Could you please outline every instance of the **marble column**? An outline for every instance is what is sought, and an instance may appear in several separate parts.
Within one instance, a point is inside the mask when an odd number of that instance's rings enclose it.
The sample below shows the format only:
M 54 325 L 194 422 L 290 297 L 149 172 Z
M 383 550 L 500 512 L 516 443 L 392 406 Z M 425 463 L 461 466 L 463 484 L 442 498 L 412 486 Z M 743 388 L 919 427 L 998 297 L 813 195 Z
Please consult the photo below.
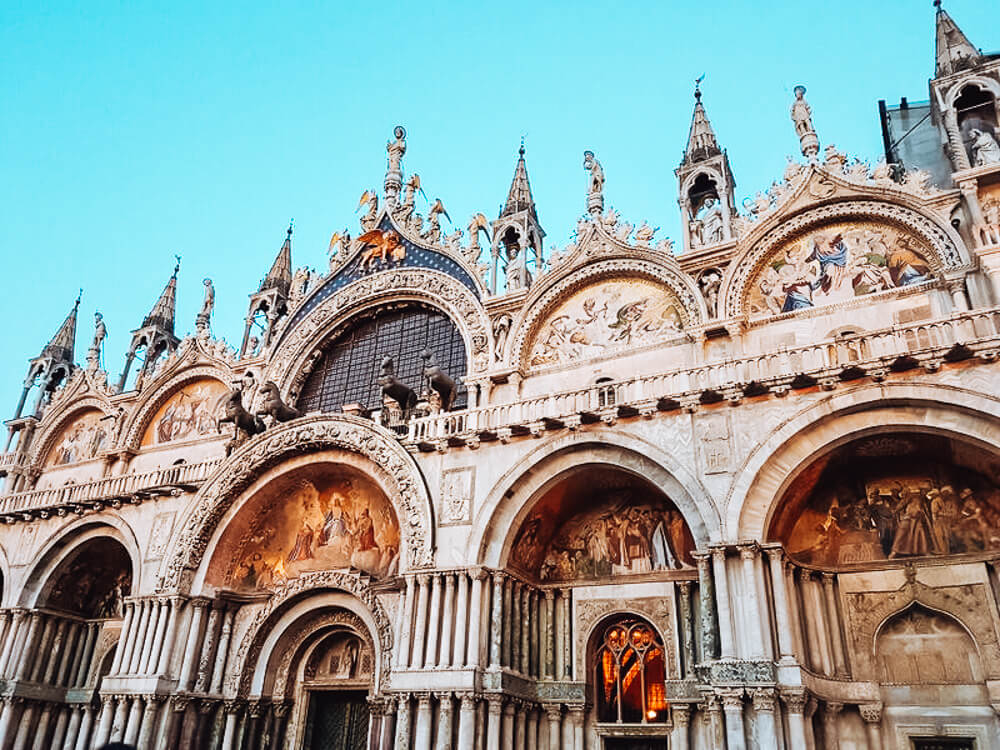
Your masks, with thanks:
M 214 605 L 210 607 L 204 640 L 198 665 L 194 691 L 200 693 L 206 693 L 209 688 L 214 659 L 219 636 L 220 622 L 223 609 Z
M 109 740 L 111 735 L 114 712 L 114 696 L 101 696 L 102 709 L 98 722 L 94 744 L 97 746 L 105 745 Z
M 781 699 L 785 706 L 787 714 L 787 720 L 789 735 L 789 748 L 807 748 L 805 719 L 804 712 L 808 697 L 807 693 L 803 690 L 793 690 L 781 692 Z
M 960 128 L 958 124 L 956 110 L 952 107 L 948 107 L 944 109 L 943 118 L 955 169 L 957 171 L 971 168 L 971 163 L 965 147 Z
M 514 750 L 526 750 L 527 724 L 527 705 L 522 701 L 518 701 L 515 708 Z
M 779 548 L 768 548 L 765 550 L 768 560 L 773 592 L 776 625 L 780 659 L 786 662 L 794 662 L 794 647 L 784 569 L 783 551 Z
M 398 696 L 397 711 L 397 717 L 395 733 L 396 739 L 395 750 L 410 750 L 411 740 L 411 712 L 410 697 L 408 693 L 403 693 Z
M 533 624 L 531 613 L 531 588 L 526 584 L 522 586 L 521 593 L 520 627 L 521 639 L 519 671 L 525 675 L 530 675 L 531 636 Z
M 129 714 L 122 734 L 124 743 L 131 745 L 135 744 L 139 734 L 140 724 L 142 720 L 143 710 L 143 699 L 137 696 L 132 698 Z
M 381 729 L 380 743 L 373 750 L 392 750 L 395 746 L 395 724 L 397 713 L 397 708 L 398 702 L 394 696 L 388 696 L 384 699 L 383 708 L 383 713 Z
M 505 750 L 514 750 L 514 725 L 515 705 L 513 700 L 508 700 L 503 708 L 501 739 L 501 747 Z
M 32 741 L 34 745 L 42 745 L 46 741 L 54 707 L 52 703 L 43 703 L 39 719 Z
M 11 737 L 16 731 L 16 726 L 13 720 L 15 715 L 20 709 L 24 699 L 19 697 L 3 696 L 0 699 L 3 709 L 0 715 L 0 748 L 7 746 Z
M 119 742 L 123 740 L 128 714 L 129 701 L 127 696 L 123 695 L 118 695 L 116 708 L 113 717 L 110 739 L 113 742 Z
M 440 644 L 439 638 L 442 615 L 441 601 L 442 595 L 442 574 L 433 574 L 432 579 L 429 610 L 427 614 L 428 619 L 427 623 L 426 650 L 423 665 L 429 667 L 434 667 L 437 662 L 437 655 Z
M 236 608 L 229 608 L 224 612 L 219 642 L 216 653 L 215 662 L 212 669 L 212 676 L 210 692 L 216 695 L 221 694 L 234 620 L 236 613 Z
M 513 630 L 513 625 L 512 614 L 513 610 L 512 599 L 512 594 L 514 589 L 515 583 L 508 575 L 504 580 L 503 593 L 503 617 L 501 659 L 501 665 L 508 668 L 512 666 Z
M 437 667 L 442 668 L 450 666 L 452 662 L 453 633 L 455 626 L 455 586 L 456 576 L 454 572 L 444 573 L 444 603 L 441 613 L 441 632 L 440 647 L 437 660 Z
M 432 698 L 430 693 L 425 692 L 417 694 L 417 706 L 414 739 L 414 750 L 431 750 L 432 726 L 433 717 L 432 714 Z
M 411 666 L 418 668 L 423 668 L 425 664 L 424 648 L 425 644 L 428 616 L 428 605 L 430 576 L 426 574 L 418 574 L 417 579 L 418 590 L 417 611 L 414 626 L 414 636 Z
M 531 616 L 533 625 L 532 629 L 531 644 L 532 648 L 531 669 L 531 675 L 537 679 L 541 676 L 541 652 L 543 633 L 540 614 L 542 608 L 540 591 L 534 590 L 531 596 Z
M 561 623 L 562 641 L 563 670 L 558 679 L 569 680 L 572 676 L 572 645 L 571 636 L 572 604 L 571 589 L 564 588 L 560 590 L 560 599 L 564 602 L 563 611 L 563 615 Z
M 692 584 L 688 581 L 683 581 L 676 584 L 679 591 L 678 597 L 680 613 L 683 662 L 681 674 L 685 677 L 692 677 L 694 673 L 694 667 L 696 662 L 695 651 L 694 626 L 692 608 Z
M 835 574 L 824 572 L 822 576 L 826 607 L 826 619 L 832 645 L 836 675 L 842 678 L 848 678 L 848 672 L 845 657 L 845 653 L 835 590 Z
M 716 593 L 720 641 L 720 657 L 724 659 L 734 659 L 736 655 L 732 616 L 731 612 L 726 565 L 726 554 L 725 549 L 717 548 L 711 551 L 713 563 L 714 580 Z
M 228 700 L 224 702 L 224 709 L 225 721 L 221 746 L 221 750 L 234 750 L 236 739 L 236 732 L 237 722 L 241 706 L 240 702 L 236 700 Z
M 554 658 L 553 662 L 554 670 L 554 679 L 559 681 L 564 679 L 565 666 L 564 659 L 564 631 L 562 623 L 565 618 L 566 603 L 560 590 L 555 600 L 554 615 Z
M 671 734 L 671 739 L 670 746 L 672 750 L 689 750 L 690 746 L 690 727 L 691 709 L 689 704 L 683 703 L 675 703 L 671 705 L 671 715 L 673 727 Z
M 126 651 L 121 668 L 123 674 L 135 674 L 138 669 L 138 664 L 141 653 L 142 646 L 145 640 L 145 634 L 148 626 L 151 613 L 150 600 L 143 599 L 136 604 L 136 614 L 132 631 L 129 636 Z
M 45 669 L 41 673 L 41 682 L 47 685 L 56 685 L 62 659 L 68 652 L 68 645 L 67 628 L 72 624 L 64 619 L 60 619 L 56 628 L 54 636 L 48 650 Z
M 839 739 L 839 717 L 844 707 L 843 703 L 827 701 L 824 705 L 823 715 L 824 741 L 825 750 L 839 750 L 840 746 Z
M 43 616 L 35 612 L 29 613 L 30 621 L 26 638 L 20 650 L 20 659 L 15 679 L 20 680 L 28 679 L 34 664 L 39 655 L 38 645 L 39 631 L 42 624 Z
M 158 599 L 148 599 L 145 603 L 146 612 L 142 626 L 138 634 L 138 639 L 133 654 L 130 671 L 134 674 L 144 674 L 143 666 L 144 662 L 148 663 L 148 656 L 152 645 L 159 616 L 160 605 Z
M 198 657 L 198 647 L 201 642 L 201 626 L 204 615 L 204 611 L 210 602 L 203 599 L 191 600 L 192 617 L 186 633 L 186 642 L 178 685 L 178 689 L 182 691 L 191 691 L 195 668 L 195 662 Z
M 883 703 L 870 703 L 859 705 L 859 711 L 865 724 L 866 733 L 868 744 L 868 750 L 882 750 L 881 722 L 883 706 Z
M 405 667 L 410 664 L 410 644 L 412 640 L 412 623 L 415 580 L 411 574 L 405 578 L 405 592 L 402 596 L 402 600 L 397 622 L 395 643 L 396 649 L 394 664 L 398 668 Z
M 503 608 L 504 574 L 496 571 L 492 575 L 493 586 L 490 628 L 490 646 L 489 669 L 499 670 L 502 660 L 503 638 L 502 628 L 503 618 Z
M 805 620 L 809 649 L 810 665 L 815 672 L 826 675 L 832 675 L 827 656 L 825 633 L 820 627 L 822 610 L 816 587 L 813 583 L 811 571 L 800 569 L 800 589 L 803 601 L 803 608 L 802 613 Z
M 487 716 L 487 733 L 486 750 L 500 750 L 501 730 L 503 703 L 502 697 L 498 695 L 492 694 L 487 696 L 486 702 L 488 707 Z M 496 586 L 496 579 L 494 577 L 494 583 Z
M 76 743 L 71 750 L 84 750 L 89 747 L 90 734 L 93 726 L 95 711 L 91 705 L 88 704 L 83 707 L 83 712 L 78 732 L 75 734 Z M 70 746 L 67 744 L 64 750 L 70 750 Z
M 17 660 L 16 656 L 12 659 L 11 657 L 14 652 L 14 647 L 15 643 L 20 637 L 24 619 L 26 613 L 22 610 L 14 610 L 10 618 L 10 623 L 5 636 L 2 653 L 0 651 L 0 677 L 7 678 L 14 671 L 13 666 Z
M 466 653 L 467 635 L 471 629 L 478 627 L 478 621 L 469 621 L 469 583 L 467 573 L 459 572 L 455 578 L 457 601 L 454 623 L 454 631 L 453 648 L 451 656 L 451 664 L 457 668 L 467 664 Z
M 68 621 L 65 633 L 58 667 L 54 674 L 52 684 L 60 687 L 69 686 L 69 674 L 74 660 L 82 644 L 86 623 L 75 621 Z
M 19 721 L 12 748 L 12 750 L 29 750 L 30 747 L 29 742 L 33 744 L 36 736 L 35 716 L 37 712 L 37 704 L 29 700 L 26 705 Z
M 567 721 L 572 727 L 572 746 L 573 750 L 584 750 L 584 716 L 585 710 L 583 705 L 571 705 L 568 710 Z
M 10 649 L 9 642 L 12 646 L 12 637 L 14 634 L 14 630 L 12 618 L 12 611 L 8 609 L 0 610 L 0 642 L 4 643 L 0 651 L 0 676 L 2 676 L 4 667 Z
M 718 690 L 725 716 L 726 742 L 727 750 L 746 750 L 743 714 L 744 692 L 742 688 Z
M 510 617 L 511 625 L 507 631 L 510 636 L 511 645 L 508 656 L 508 666 L 515 671 L 521 672 L 521 654 L 524 625 L 522 614 L 522 594 L 524 585 L 521 581 L 513 580 L 511 587 L 511 613 Z
M 146 696 L 141 722 L 141 726 L 136 743 L 138 750 L 156 750 L 153 743 L 160 713 L 165 697 L 156 695 Z M 161 609 L 161 617 L 167 614 L 166 609 Z
M 120 673 L 126 646 L 135 615 L 135 608 L 136 602 L 133 600 L 127 600 L 124 604 L 124 617 L 116 651 L 111 665 L 110 674 L 118 674 Z
M 541 629 L 542 635 L 540 640 L 541 646 L 541 679 L 546 680 L 552 680 L 554 670 L 554 655 L 555 649 L 554 642 L 555 602 L 554 591 L 546 588 L 543 593 L 544 599 L 541 609 Z
M 752 706 L 755 713 L 756 722 L 756 738 L 758 750 L 778 750 L 778 740 L 775 719 L 775 692 L 770 689 L 755 689 L 752 693 Z
M 548 750 L 558 750 L 560 747 L 560 731 L 562 715 L 562 710 L 560 705 L 556 704 L 546 704 L 544 709 L 546 714 L 548 726 Z
M 458 748 L 475 748 L 476 710 L 476 698 L 474 693 L 470 692 L 463 692 L 458 695 L 460 702 L 458 736 Z
M 74 750 L 77 743 L 83 716 L 83 706 L 80 704 L 69 704 L 69 723 L 61 746 L 61 750 Z
M 147 632 L 147 636 L 142 648 L 137 670 L 139 674 L 147 674 L 151 671 L 150 666 L 152 660 L 154 669 L 158 660 L 158 648 L 161 643 L 165 631 L 167 615 L 167 598 L 158 598 L 152 601 L 153 612 Z
M 742 562 L 743 576 L 743 599 L 747 620 L 745 624 L 748 641 L 748 654 L 751 659 L 764 659 L 766 654 L 764 636 L 762 628 L 762 614 L 759 603 L 756 568 L 756 560 L 759 553 L 759 547 L 754 544 L 740 546 L 739 551 Z
M 538 750 L 538 731 L 540 711 L 537 706 L 532 706 L 528 712 L 527 716 L 526 733 L 526 741 L 525 750 Z
M 96 646 L 97 638 L 102 627 L 97 623 L 90 623 L 87 627 L 86 639 L 77 670 L 73 681 L 75 686 L 79 687 L 83 687 L 87 685 L 90 674 L 91 663 Z
M 448 692 L 437 694 L 439 705 L 439 712 L 437 733 L 436 750 L 449 750 L 453 747 L 454 721 L 454 707 L 452 694 Z
M 477 568 L 472 573 L 468 627 L 468 638 L 465 664 L 470 667 L 477 667 L 480 663 L 480 646 L 482 626 L 483 581 L 486 572 Z

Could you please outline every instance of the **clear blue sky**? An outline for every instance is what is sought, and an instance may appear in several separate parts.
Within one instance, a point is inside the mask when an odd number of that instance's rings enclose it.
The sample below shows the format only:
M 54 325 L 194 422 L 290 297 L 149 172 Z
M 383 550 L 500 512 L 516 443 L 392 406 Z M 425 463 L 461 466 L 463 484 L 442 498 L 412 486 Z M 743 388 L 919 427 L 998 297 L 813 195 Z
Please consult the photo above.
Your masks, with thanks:
M 107 322 L 106 365 L 112 379 L 120 372 L 131 329 L 139 324 L 171 273 L 174 252 L 182 255 L 177 333 L 191 332 L 207 275 L 216 280 L 217 304 L 213 329 L 238 345 L 248 297 L 276 254 L 289 218 L 294 217 L 293 263 L 324 268 L 329 235 L 348 224 L 357 232 L 355 208 L 362 189 L 382 186 L 386 140 L 397 122 L 409 131 L 404 169 L 419 172 L 429 198 L 440 197 L 460 227 L 478 210 L 493 218 L 508 189 L 520 135 L 526 132 L 528 169 L 548 242 L 565 246 L 586 203 L 582 150 L 594 149 L 606 170 L 606 200 L 632 222 L 646 220 L 677 240 L 679 221 L 674 174 L 689 130 L 694 77 L 706 72 L 704 103 L 736 176 L 738 201 L 780 178 L 786 154 L 799 154 L 788 112 L 794 84 L 805 83 L 821 140 L 868 159 L 881 155 L 877 100 L 925 99 L 933 65 L 934 26 L 932 2 L 570 3 L 566 2 L 274 4 L 49 2 L 8 0 L 0 5 L 0 242 L 4 263 L 0 301 L 0 417 L 12 414 L 26 367 L 61 322 L 81 286 L 84 292 L 76 354 L 81 363 L 92 333 L 92 313 L 99 307 Z M 1000 48 L 995 0 L 946 0 L 945 6 L 970 37 L 985 50 Z

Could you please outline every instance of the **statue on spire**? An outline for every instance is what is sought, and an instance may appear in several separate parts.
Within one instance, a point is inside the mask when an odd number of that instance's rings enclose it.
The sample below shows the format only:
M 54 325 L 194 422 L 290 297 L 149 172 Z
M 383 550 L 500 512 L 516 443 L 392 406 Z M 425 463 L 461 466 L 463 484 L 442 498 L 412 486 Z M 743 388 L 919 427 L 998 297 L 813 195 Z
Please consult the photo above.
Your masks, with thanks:
M 387 142 L 386 148 L 388 157 L 387 169 L 384 186 L 386 203 L 396 203 L 402 184 L 402 171 L 401 162 L 406 150 L 406 132 L 404 126 L 398 125 L 393 130 L 395 140 Z
M 588 212 L 593 215 L 598 215 L 602 212 L 604 207 L 603 190 L 605 179 L 603 170 L 599 162 L 592 151 L 588 150 L 584 152 L 584 159 L 583 166 L 585 170 L 589 172 L 588 204 Z
M 210 278 L 205 278 L 203 282 L 205 290 L 205 295 L 203 304 L 196 318 L 196 331 L 198 336 L 206 339 L 209 335 L 209 326 L 211 314 L 214 309 L 215 299 L 215 292 L 213 283 Z
M 95 321 L 95 329 L 92 343 L 86 355 L 87 369 L 90 372 L 96 372 L 99 367 L 100 355 L 103 342 L 106 337 L 107 332 L 102 313 L 95 311 L 94 319 Z
M 804 96 L 806 92 L 805 86 L 797 85 L 794 89 L 795 97 L 790 112 L 796 132 L 800 139 L 801 151 L 806 158 L 811 159 L 817 155 L 819 150 L 819 140 L 811 119 L 812 111 Z

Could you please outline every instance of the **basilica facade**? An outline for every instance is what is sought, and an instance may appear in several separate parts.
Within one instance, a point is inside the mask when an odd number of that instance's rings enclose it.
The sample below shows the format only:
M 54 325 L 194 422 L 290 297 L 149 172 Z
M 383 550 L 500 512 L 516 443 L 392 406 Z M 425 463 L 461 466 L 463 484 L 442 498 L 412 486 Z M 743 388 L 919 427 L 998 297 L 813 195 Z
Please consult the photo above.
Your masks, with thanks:
M 778 119 L 802 157 L 788 160 L 771 188 L 738 205 L 730 164 L 697 89 L 688 143 L 676 172 L 684 236 L 675 244 L 611 207 L 615 188 L 596 152 L 583 153 L 579 220 L 572 245 L 546 246 L 522 147 L 506 201 L 495 220 L 476 213 L 462 232 L 442 229 L 443 201 L 424 201 L 402 126 L 393 132 L 382 193 L 364 192 L 360 227 L 333 235 L 328 270 L 295 269 L 291 229 L 250 302 L 244 334 L 236 349 L 212 335 L 212 281 L 190 337 L 174 334 L 178 267 L 136 331 L 121 370 L 101 366 L 106 324 L 98 314 L 83 363 L 74 357 L 79 301 L 29 369 L 0 460 L 0 750 L 89 749 L 115 739 L 146 748 L 401 750 L 770 750 L 986 749 L 1000 746 L 1000 131 L 1000 56 L 983 55 L 940 7 L 936 16 L 936 64 L 918 148 L 908 139 L 911 105 L 881 109 L 887 159 L 870 165 L 821 142 L 803 86 Z

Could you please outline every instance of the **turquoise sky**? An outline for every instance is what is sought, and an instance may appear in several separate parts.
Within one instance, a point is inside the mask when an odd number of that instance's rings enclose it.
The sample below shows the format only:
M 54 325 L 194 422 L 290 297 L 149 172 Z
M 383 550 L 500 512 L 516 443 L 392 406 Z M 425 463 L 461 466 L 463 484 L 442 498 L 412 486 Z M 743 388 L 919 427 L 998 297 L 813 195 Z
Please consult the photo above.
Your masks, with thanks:
M 927 80 L 933 72 L 934 18 L 932 2 L 530 3 L 252 3 L 3 2 L 0 6 L 0 239 L 5 269 L 0 296 L 0 416 L 12 414 L 29 357 L 36 355 L 61 322 L 81 286 L 84 292 L 76 356 L 81 363 L 92 332 L 92 313 L 100 308 L 108 326 L 104 365 L 113 379 L 120 372 L 131 329 L 139 324 L 171 273 L 174 252 L 181 255 L 177 333 L 192 331 L 205 275 L 215 279 L 217 302 L 213 330 L 238 345 L 248 299 L 280 246 L 289 219 L 294 217 L 293 263 L 324 269 L 330 232 L 348 225 L 357 233 L 356 206 L 363 189 L 382 186 L 386 143 L 396 122 L 409 131 L 404 169 L 419 172 L 429 198 L 439 197 L 460 227 L 478 210 L 493 218 L 508 189 L 520 136 L 526 134 L 528 169 L 547 243 L 565 246 L 586 203 L 582 151 L 593 149 L 606 170 L 606 201 L 636 225 L 645 219 L 676 240 L 680 224 L 674 175 L 689 129 L 694 78 L 705 72 L 704 103 L 736 176 L 738 201 L 780 178 L 787 154 L 799 154 L 788 112 L 794 84 L 805 84 L 821 140 L 867 159 L 881 155 L 877 100 L 927 99 Z M 1000 48 L 994 0 L 946 0 L 945 7 L 975 43 L 988 51 Z

